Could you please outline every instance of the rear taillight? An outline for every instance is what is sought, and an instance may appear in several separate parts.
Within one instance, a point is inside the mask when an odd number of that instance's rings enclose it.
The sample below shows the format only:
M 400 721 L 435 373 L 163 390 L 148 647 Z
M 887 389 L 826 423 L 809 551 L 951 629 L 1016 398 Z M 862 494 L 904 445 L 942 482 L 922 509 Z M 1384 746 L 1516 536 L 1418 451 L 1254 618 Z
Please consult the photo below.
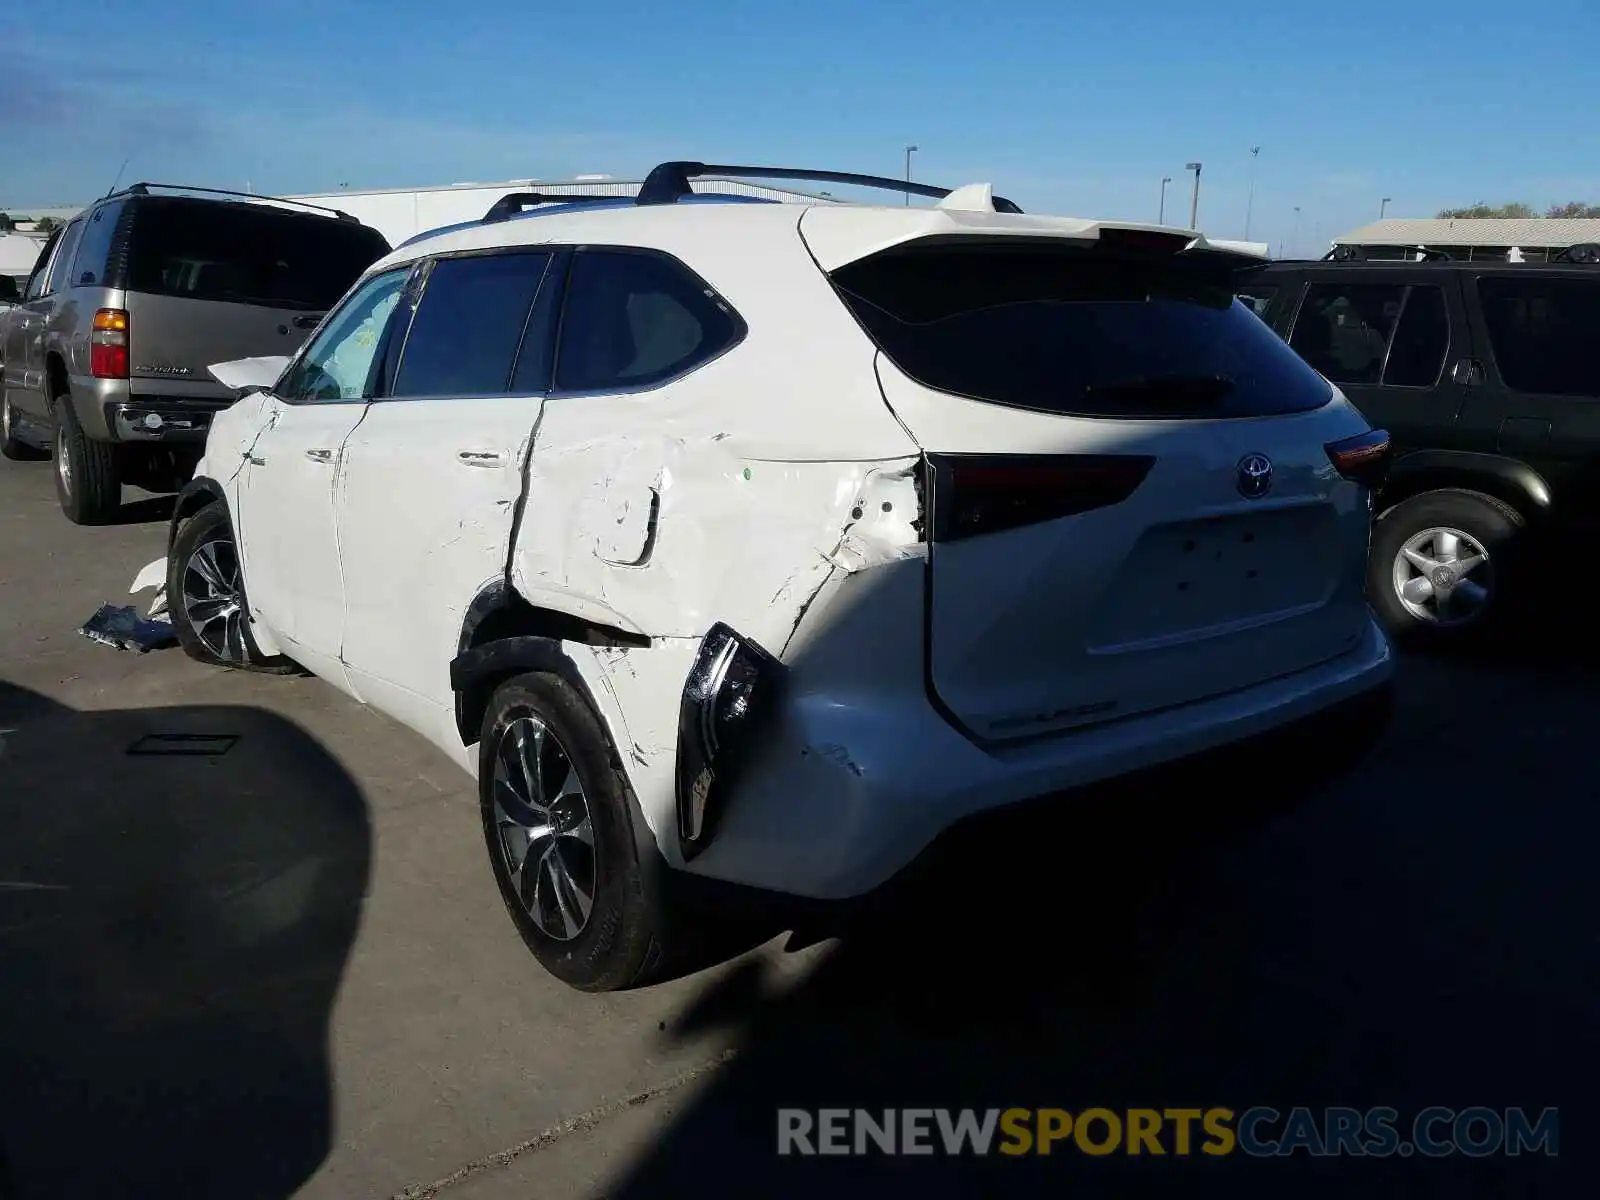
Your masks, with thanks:
M 1390 461 L 1390 438 L 1387 431 L 1375 430 L 1327 444 L 1325 448 L 1331 463 L 1339 474 L 1346 479 L 1372 489 L 1380 488 L 1386 480 Z
M 1154 456 L 1112 455 L 1050 456 L 1018 455 L 929 455 L 927 461 L 931 483 L 929 501 L 933 517 L 931 540 L 947 542 L 1053 520 L 1119 504 L 1129 498 L 1145 480 L 1155 462 Z
M 93 318 L 91 338 L 90 367 L 92 377 L 106 379 L 127 379 L 129 375 L 129 314 L 123 309 L 99 309 Z
M 681 696 L 676 765 L 676 803 L 681 850 L 686 860 L 698 854 L 714 835 L 727 796 L 753 747 L 763 724 L 771 717 L 782 680 L 782 666 L 769 652 L 720 622 L 708 630 L 688 676 Z

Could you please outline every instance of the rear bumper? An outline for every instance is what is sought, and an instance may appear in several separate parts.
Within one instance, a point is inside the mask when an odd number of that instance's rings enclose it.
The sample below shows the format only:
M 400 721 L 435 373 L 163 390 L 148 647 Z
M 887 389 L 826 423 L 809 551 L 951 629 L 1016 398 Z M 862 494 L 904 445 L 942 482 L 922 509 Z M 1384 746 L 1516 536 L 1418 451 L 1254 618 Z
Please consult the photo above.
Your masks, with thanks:
M 1387 639 L 1371 617 L 1357 646 L 1339 658 L 1302 672 L 1211 699 L 1006 750 L 986 751 L 960 735 L 934 712 L 920 686 L 870 696 L 812 686 L 801 671 L 767 742 L 728 801 L 716 839 L 685 868 L 693 874 L 810 899 L 843 901 L 880 888 L 919 855 L 941 832 L 971 816 L 1045 796 L 1067 805 L 1086 802 L 1073 790 L 1320 718 L 1380 693 L 1392 683 L 1395 662 Z M 1329 737 L 1339 737 L 1339 724 L 1329 721 Z M 1268 777 L 1255 786 L 1270 789 L 1277 785 Z
M 203 446 L 213 415 L 234 403 L 234 393 L 218 384 L 166 385 L 154 380 L 107 380 L 75 375 L 70 382 L 76 416 L 88 436 L 96 441 L 188 444 Z M 161 390 L 135 390 L 154 387 Z

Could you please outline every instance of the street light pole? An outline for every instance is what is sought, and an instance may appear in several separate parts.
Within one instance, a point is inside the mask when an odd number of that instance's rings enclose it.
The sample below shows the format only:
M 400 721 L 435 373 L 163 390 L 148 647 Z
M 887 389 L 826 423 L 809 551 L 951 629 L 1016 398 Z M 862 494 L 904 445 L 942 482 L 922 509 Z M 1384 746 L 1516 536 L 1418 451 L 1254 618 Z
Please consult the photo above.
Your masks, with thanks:
M 1250 147 L 1251 164 L 1244 237 L 1245 242 L 1249 240 L 1251 223 L 1253 212 L 1253 196 L 1255 184 L 1256 166 L 1260 150 L 1259 146 Z
M 1202 165 L 1200 162 L 1190 162 L 1185 165 L 1186 170 L 1193 171 L 1194 175 L 1191 209 L 1190 230 L 1197 229 L 1198 200 Z
M 1163 177 L 1161 181 L 1160 200 L 1160 206 L 1158 212 L 1158 224 L 1164 224 L 1164 215 L 1165 193 L 1168 184 L 1173 181 L 1171 177 Z
M 1297 248 L 1297 253 L 1299 250 L 1300 224 L 1301 210 L 1301 206 L 1295 206 L 1293 210 L 1295 215 L 1294 232 L 1294 242 Z
M 1380 220 L 1384 219 L 1388 203 L 1390 203 L 1392 198 L 1384 197 L 1386 198 L 1382 198 L 1380 209 Z
M 907 144 L 905 148 L 905 181 L 909 185 L 912 180 L 911 155 L 918 151 L 919 147 L 914 144 Z M 909 206 L 910 200 L 910 193 L 908 189 L 904 197 L 905 206 Z

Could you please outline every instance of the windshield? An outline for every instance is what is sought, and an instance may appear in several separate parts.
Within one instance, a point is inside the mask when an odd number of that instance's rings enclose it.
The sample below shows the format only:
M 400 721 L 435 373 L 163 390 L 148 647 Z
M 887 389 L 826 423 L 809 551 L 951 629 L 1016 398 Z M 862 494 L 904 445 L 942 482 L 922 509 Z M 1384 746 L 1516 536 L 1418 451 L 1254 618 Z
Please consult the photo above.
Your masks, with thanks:
M 1088 248 L 965 246 L 912 246 L 841 268 L 832 278 L 848 306 L 882 351 L 904 372 L 928 387 L 980 400 L 1038 411 L 1106 418 L 1248 417 L 1311 410 L 1328 403 L 1332 389 L 1233 295 L 1231 278 L 1178 259 L 1117 256 Z
M 355 223 L 256 204 L 237 204 L 162 197 L 140 203 L 132 235 L 127 287 L 136 292 L 323 312 L 334 304 L 369 265 L 389 249 L 377 231 Z

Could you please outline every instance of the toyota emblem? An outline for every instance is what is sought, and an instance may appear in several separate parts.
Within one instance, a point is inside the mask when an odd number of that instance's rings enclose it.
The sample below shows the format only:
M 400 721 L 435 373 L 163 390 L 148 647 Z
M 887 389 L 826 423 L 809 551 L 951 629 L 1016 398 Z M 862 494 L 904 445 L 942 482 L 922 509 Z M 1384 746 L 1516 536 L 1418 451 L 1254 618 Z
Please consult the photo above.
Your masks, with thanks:
M 1246 499 L 1254 500 L 1266 496 L 1271 489 L 1273 477 L 1273 465 L 1269 458 L 1259 453 L 1250 453 L 1241 458 L 1236 466 L 1236 484 L 1238 492 Z

